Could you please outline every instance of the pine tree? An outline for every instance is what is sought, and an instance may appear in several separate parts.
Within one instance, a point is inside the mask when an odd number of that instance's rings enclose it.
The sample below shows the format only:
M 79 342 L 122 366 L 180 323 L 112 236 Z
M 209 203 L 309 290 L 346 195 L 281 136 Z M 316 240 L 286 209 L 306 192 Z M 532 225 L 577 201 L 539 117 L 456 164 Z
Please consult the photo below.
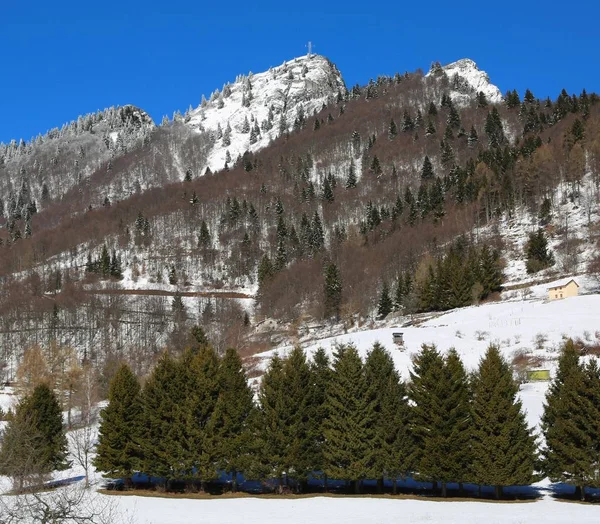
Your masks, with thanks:
M 282 363 L 275 358 L 263 380 L 259 397 L 260 405 L 261 451 L 262 463 L 269 466 L 268 475 L 279 478 L 286 472 L 286 479 L 291 478 L 299 482 L 305 482 L 313 467 L 312 461 L 314 444 L 311 436 L 310 418 L 312 413 L 311 398 L 312 377 L 310 369 L 302 349 L 298 345 Z
M 325 318 L 329 318 L 333 317 L 339 321 L 343 288 L 342 286 L 341 277 L 337 265 L 331 262 L 326 268 L 324 280 L 324 314 Z
M 211 247 L 211 240 L 209 231 L 206 223 L 203 219 L 200 228 L 200 232 L 198 236 L 198 246 L 202 249 L 207 249 Z
M 241 360 L 235 349 L 229 348 L 218 366 L 217 381 L 220 386 L 220 392 L 208 428 L 218 468 L 232 475 L 233 482 L 232 487 L 233 491 L 237 491 L 237 473 L 242 472 L 251 465 L 250 454 L 252 447 L 252 438 L 251 425 L 254 415 L 253 393 L 248 384 Z
M 181 389 L 180 394 L 184 400 L 177 408 L 179 412 L 178 423 L 182 425 L 175 450 L 178 456 L 182 471 L 181 478 L 187 480 L 199 480 L 203 483 L 216 477 L 215 457 L 210 436 L 207 429 L 215 407 L 219 392 L 219 386 L 217 379 L 218 359 L 213 349 L 208 344 L 204 344 L 198 348 L 191 348 L 187 350 L 177 364 L 179 376 L 178 381 Z
M 328 415 L 326 399 L 327 399 L 327 393 L 332 376 L 332 371 L 329 366 L 329 359 L 326 352 L 323 348 L 318 348 L 314 355 L 313 360 L 310 367 L 311 371 L 311 381 L 309 405 L 311 409 L 309 420 L 309 429 L 311 441 L 311 448 L 312 454 L 310 458 L 311 468 L 314 474 L 320 474 L 323 476 L 325 492 L 327 490 L 327 478 L 324 473 L 325 467 L 324 449 L 325 443 L 324 428 Z
M 109 271 L 111 278 L 122 279 L 123 275 L 122 274 L 121 264 L 121 260 L 119 256 L 117 256 L 116 251 L 113 249 L 111 254 L 110 267 Z
M 454 479 L 448 478 L 448 472 L 443 462 L 450 430 L 447 420 L 444 401 L 447 391 L 448 382 L 443 358 L 434 346 L 423 345 L 421 350 L 414 359 L 413 366 L 410 376 L 409 395 L 413 403 L 411 415 L 411 425 L 412 433 L 415 439 L 414 460 L 417 478 L 427 481 L 435 482 L 439 480 L 446 482 Z
M 329 178 L 326 177 L 323 182 L 323 200 L 330 203 L 334 201 L 334 196 L 333 189 L 330 182 Z
M 471 126 L 471 128 L 467 138 L 467 142 L 469 147 L 474 147 L 478 141 L 478 135 L 476 130 L 474 126 Z
M 470 449 L 470 443 L 473 426 L 471 416 L 471 394 L 469 380 L 462 362 L 456 350 L 451 349 L 445 359 L 445 372 L 448 378 L 448 387 L 445 401 L 447 408 L 447 426 L 449 430 L 447 441 L 446 455 L 445 459 L 448 477 L 461 484 L 470 480 L 472 456 Z
M 374 402 L 367 395 L 368 388 L 362 362 L 355 347 L 351 346 L 340 346 L 337 350 L 333 366 L 333 374 L 328 389 L 326 402 L 328 417 L 324 425 L 325 440 L 324 455 L 326 464 L 325 471 L 328 477 L 352 482 L 356 493 L 360 492 L 360 481 L 370 474 L 370 458 L 374 440 L 373 423 L 375 419 Z
M 65 470 L 70 464 L 67 460 L 68 451 L 66 438 L 62 423 L 62 413 L 60 405 L 55 395 L 48 385 L 44 383 L 35 387 L 32 393 L 21 400 L 12 419 L 5 430 L 0 451 L 0 473 L 12 476 L 17 482 L 17 489 L 22 490 L 27 479 L 36 476 L 50 473 L 55 470 Z
M 313 253 L 317 253 L 324 249 L 325 242 L 323 229 L 320 217 L 317 211 L 315 211 L 311 225 L 310 247 Z
M 356 187 L 357 183 L 357 180 L 355 170 L 354 161 L 352 160 L 351 159 L 348 174 L 345 185 L 346 189 L 350 189 Z
M 186 426 L 185 415 L 184 379 L 177 362 L 165 352 L 160 359 L 152 374 L 145 383 L 142 393 L 143 412 L 141 426 L 143 432 L 139 439 L 141 456 L 140 463 L 140 470 L 149 475 L 165 479 L 168 489 L 172 481 L 179 478 L 182 474 L 182 459 L 180 444 L 183 440 Z
M 390 123 L 388 129 L 388 140 L 392 140 L 396 137 L 398 133 L 397 128 L 395 121 L 391 118 Z
M 534 273 L 552 266 L 555 262 L 553 254 L 548 248 L 548 241 L 543 230 L 544 229 L 539 229 L 534 233 L 530 233 L 528 241 L 526 244 L 525 249 L 527 259 L 526 266 L 528 273 Z
M 94 464 L 97 470 L 105 473 L 110 477 L 122 477 L 129 479 L 139 466 L 139 450 L 138 446 L 141 427 L 142 408 L 139 382 L 126 364 L 122 364 L 111 381 L 108 395 L 109 405 L 100 412 L 101 420 Z
M 435 176 L 432 164 L 428 156 L 425 156 L 421 171 L 421 179 L 424 180 L 432 180 Z
M 106 244 L 104 244 L 102 250 L 99 262 L 99 269 L 101 274 L 103 278 L 107 278 L 110 274 L 110 256 Z
M 558 363 L 557 373 L 548 390 L 541 426 L 545 437 L 545 445 L 543 449 L 544 471 L 553 482 L 562 482 L 574 484 L 580 498 L 585 499 L 585 485 L 595 485 L 598 454 L 600 450 L 596 430 L 598 406 L 593 403 L 598 400 L 598 387 L 597 371 L 591 368 L 586 369 L 580 364 L 578 352 L 572 340 L 568 340 L 564 345 Z
M 504 485 L 528 485 L 534 481 L 534 467 L 536 460 L 536 442 L 527 425 L 521 402 L 516 398 L 519 386 L 514 382 L 510 367 L 502 357 L 497 347 L 490 346 L 480 364 L 473 382 L 473 392 L 472 415 L 473 420 L 472 445 L 473 460 L 472 467 L 473 481 L 479 484 L 494 486 L 496 499 L 501 497 Z
M 257 274 L 258 283 L 261 288 L 275 273 L 275 269 L 269 257 L 265 254 L 261 259 L 258 267 Z
M 436 129 L 434 124 L 432 120 L 429 120 L 425 131 L 425 136 L 430 136 L 436 133 Z
M 408 429 L 409 408 L 406 398 L 406 391 L 399 378 L 390 355 L 380 344 L 375 343 L 365 362 L 365 377 L 369 388 L 368 397 L 374 404 L 374 436 L 370 459 L 371 477 L 378 479 L 378 488 L 381 493 L 383 486 L 383 479 L 387 476 L 392 477 L 395 483 L 398 476 L 406 476 L 410 468 L 411 440 Z
M 381 293 L 378 304 L 377 317 L 378 320 L 383 320 L 392 312 L 393 308 L 393 302 L 390 296 L 390 292 L 389 287 L 386 281 L 384 281 L 382 287 Z
M 285 426 L 290 416 L 286 395 L 283 368 L 283 362 L 276 353 L 271 360 L 261 383 L 259 395 L 259 406 L 257 420 L 259 447 L 259 454 L 258 458 L 261 476 L 269 478 L 276 478 L 281 482 L 283 474 L 289 469 L 285 461 L 286 449 L 289 443 L 286 439 L 287 435 Z

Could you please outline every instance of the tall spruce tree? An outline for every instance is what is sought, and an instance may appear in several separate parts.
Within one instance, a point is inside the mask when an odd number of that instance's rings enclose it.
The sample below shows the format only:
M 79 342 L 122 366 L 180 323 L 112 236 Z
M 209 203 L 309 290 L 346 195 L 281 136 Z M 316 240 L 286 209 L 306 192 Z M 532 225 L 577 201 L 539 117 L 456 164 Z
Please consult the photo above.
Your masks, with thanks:
M 140 385 L 137 378 L 126 364 L 121 364 L 110 384 L 108 396 L 109 405 L 100 412 L 101 420 L 94 464 L 97 470 L 107 474 L 111 477 L 123 477 L 128 481 L 139 466 L 139 436 L 141 431 L 142 407 L 140 396 Z
M 253 398 L 253 394 L 248 384 L 241 360 L 235 349 L 229 348 L 220 362 L 217 377 L 220 388 L 219 395 L 208 428 L 210 434 L 218 468 L 232 475 L 232 490 L 237 491 L 237 472 L 243 472 L 251 465 L 250 454 L 252 447 L 252 423 L 255 408 Z
M 399 378 L 390 355 L 379 343 L 375 343 L 365 362 L 365 375 L 368 386 L 368 398 L 373 404 L 374 413 L 373 434 L 373 444 L 369 463 L 370 469 L 369 477 L 378 479 L 378 491 L 382 493 L 384 477 L 392 477 L 395 487 L 397 477 L 406 475 L 410 468 L 410 455 L 412 451 L 411 440 L 408 430 L 408 421 L 409 411 L 405 389 Z
M 469 379 L 462 362 L 456 350 L 452 349 L 448 352 L 445 361 L 445 371 L 448 377 L 447 405 L 448 409 L 448 426 L 450 431 L 447 462 L 450 475 L 462 488 L 462 483 L 470 481 L 472 456 L 470 446 L 471 435 L 473 430 L 471 411 L 471 391 Z
M 166 483 L 166 488 L 169 489 L 172 481 L 188 477 L 189 472 L 184 470 L 185 452 L 182 445 L 185 441 L 186 421 L 185 377 L 181 371 L 181 367 L 166 351 L 160 359 L 153 372 L 146 382 L 142 392 L 143 412 L 142 423 L 143 431 L 139 437 L 141 457 L 140 464 L 140 469 L 148 475 L 164 479 Z
M 260 406 L 258 418 L 261 438 L 260 453 L 260 462 L 269 478 L 281 478 L 286 473 L 285 481 L 291 478 L 300 483 L 305 482 L 313 466 L 311 462 L 313 448 L 309 421 L 311 413 L 311 371 L 302 350 L 298 345 L 283 362 L 277 356 L 272 360 L 268 370 L 263 379 L 259 396 Z
M 332 376 L 332 371 L 329 365 L 329 359 L 326 352 L 323 348 L 319 348 L 314 355 L 310 368 L 311 372 L 310 402 L 311 412 L 309 419 L 309 426 L 310 436 L 312 443 L 312 454 L 311 461 L 313 474 L 322 474 L 325 492 L 328 488 L 326 475 L 323 473 L 325 469 L 324 447 L 325 443 L 324 430 L 325 422 L 328 418 L 327 393 Z
M 377 320 L 383 320 L 392 312 L 394 304 L 391 298 L 390 293 L 389 287 L 386 281 L 383 281 L 382 289 L 378 303 L 377 314 Z
M 374 402 L 367 394 L 368 388 L 362 362 L 355 346 L 338 346 L 333 366 L 333 374 L 328 389 L 326 402 L 328 417 L 324 424 L 325 444 L 324 448 L 325 466 L 325 473 L 328 477 L 352 482 L 356 493 L 360 492 L 360 481 L 370 474 L 370 463 L 374 440 L 373 424 L 375 419 Z
M 534 468 L 537 458 L 535 439 L 527 425 L 521 402 L 517 397 L 518 387 L 513 379 L 511 370 L 508 364 L 502 357 L 497 347 L 491 345 L 481 361 L 473 382 L 472 419 L 473 417 L 472 448 L 473 457 L 472 470 L 473 481 L 481 485 L 494 486 L 496 499 L 502 496 L 504 486 L 515 485 L 528 485 L 534 481 Z
M 545 472 L 552 481 L 573 484 L 576 488 L 577 495 L 584 500 L 586 486 L 597 485 L 598 457 L 599 453 L 598 432 L 598 390 L 600 382 L 595 364 L 587 369 L 579 363 L 579 356 L 572 340 L 568 340 L 563 347 L 559 360 L 557 373 L 547 393 L 544 413 L 542 417 L 542 428 L 545 438 L 545 445 L 543 449 L 544 467 Z
M 323 291 L 324 297 L 324 317 L 339 320 L 343 290 L 341 278 L 337 265 L 334 262 L 327 265 L 324 277 L 324 287 Z
M 278 478 L 281 486 L 283 473 L 287 471 L 287 465 L 285 461 L 288 444 L 285 424 L 286 425 L 290 416 L 289 406 L 287 402 L 282 360 L 276 353 L 271 360 L 268 368 L 262 379 L 259 396 L 259 411 L 256 419 L 260 444 L 258 459 L 261 477 Z
M 441 481 L 442 496 L 447 496 L 447 483 L 452 481 L 463 482 L 468 479 L 466 451 L 469 439 L 469 394 L 466 374 L 459 357 L 455 352 L 450 352 L 445 360 L 435 347 L 424 345 L 414 362 L 409 393 L 414 404 L 411 417 L 413 433 L 416 441 L 415 458 L 415 468 L 418 479 L 434 482 Z
M 202 489 L 205 482 L 216 478 L 215 458 L 208 428 L 209 423 L 215 407 L 219 392 L 219 385 L 217 379 L 218 359 L 216 353 L 207 343 L 198 347 L 188 348 L 178 363 L 181 388 L 181 395 L 184 399 L 180 407 L 182 412 L 180 420 L 183 425 L 178 446 L 182 472 L 182 479 L 189 481 L 200 481 Z

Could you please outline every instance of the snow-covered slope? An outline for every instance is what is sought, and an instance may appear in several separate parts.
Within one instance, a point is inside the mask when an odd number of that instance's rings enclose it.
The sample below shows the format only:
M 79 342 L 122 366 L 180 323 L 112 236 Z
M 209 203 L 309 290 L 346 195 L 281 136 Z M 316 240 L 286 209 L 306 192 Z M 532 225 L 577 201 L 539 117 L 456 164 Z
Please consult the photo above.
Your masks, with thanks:
M 444 66 L 437 64 L 433 65 L 427 76 L 434 76 L 439 75 L 442 71 L 448 77 L 452 89 L 450 95 L 453 101 L 462 104 L 468 103 L 478 92 L 483 92 L 488 102 L 493 103 L 500 103 L 503 98 L 501 93 L 498 87 L 491 83 L 489 77 L 485 71 L 481 71 L 473 60 L 465 58 Z
M 434 317 L 422 323 L 404 327 L 383 327 L 331 337 L 304 343 L 307 355 L 312 356 L 320 346 L 332 356 L 338 343 L 353 343 L 364 359 L 376 341 L 381 343 L 390 353 L 401 376 L 408 380 L 414 354 L 420 350 L 422 344 L 435 344 L 444 353 L 455 347 L 469 371 L 474 371 L 490 343 L 498 345 L 501 352 L 509 362 L 519 353 L 525 353 L 538 361 L 543 368 L 554 369 L 560 345 L 566 337 L 581 338 L 591 344 L 600 343 L 598 324 L 600 305 L 600 295 L 592 294 L 549 302 L 544 301 L 548 284 L 532 288 L 530 296 L 539 297 L 532 300 L 522 300 L 518 295 L 503 302 L 457 309 Z M 293 346 L 285 346 L 258 355 L 263 358 L 265 367 L 275 351 L 284 356 Z M 401 351 L 393 344 L 392 333 L 397 331 L 404 332 L 405 348 Z M 592 280 L 578 279 L 581 294 L 594 291 Z
M 308 119 L 325 104 L 333 102 L 339 93 L 345 91 L 345 84 L 336 66 L 323 56 L 311 55 L 296 58 L 262 73 L 239 76 L 234 83 L 225 85 L 221 91 L 217 90 L 197 108 L 187 113 L 184 119 L 188 125 L 199 132 L 209 132 L 213 139 L 213 146 L 208 156 L 207 164 L 212 172 L 224 168 L 226 161 L 230 165 L 246 151 L 256 151 L 266 146 L 284 131 L 292 129 L 296 120 Z

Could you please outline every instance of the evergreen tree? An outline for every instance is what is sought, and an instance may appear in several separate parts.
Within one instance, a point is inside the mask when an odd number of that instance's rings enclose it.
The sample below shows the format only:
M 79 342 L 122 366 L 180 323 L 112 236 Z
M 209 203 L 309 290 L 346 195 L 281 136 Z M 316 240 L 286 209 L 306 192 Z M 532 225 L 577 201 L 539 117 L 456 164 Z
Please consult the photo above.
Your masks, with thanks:
M 310 247 L 313 253 L 317 253 L 324 249 L 325 242 L 323 229 L 320 217 L 317 211 L 315 211 L 311 225 Z
M 259 446 L 259 454 L 258 458 L 261 476 L 271 478 L 276 477 L 281 483 L 283 475 L 288 469 L 285 459 L 286 448 L 290 443 L 285 439 L 288 437 L 285 426 L 290 416 L 288 400 L 286 396 L 283 368 L 283 362 L 276 353 L 272 359 L 261 383 L 259 398 L 259 407 L 257 419 Z
M 346 179 L 346 183 L 345 185 L 346 189 L 350 189 L 356 187 L 357 183 L 357 180 L 355 170 L 354 162 L 355 161 L 351 160 L 347 178 Z
M 324 314 L 325 318 L 329 318 L 333 317 L 339 321 L 343 288 L 342 286 L 341 277 L 337 265 L 331 262 L 326 268 L 324 282 Z
M 251 466 L 250 453 L 252 449 L 252 421 L 254 417 L 254 409 L 253 394 L 248 384 L 241 360 L 235 349 L 229 348 L 220 363 L 217 375 L 217 381 L 220 387 L 219 395 L 208 428 L 218 468 L 232 475 L 233 482 L 232 487 L 233 491 L 237 491 L 237 473 L 242 472 Z
M 393 302 L 390 296 L 390 292 L 389 287 L 386 281 L 384 280 L 378 304 L 377 319 L 379 320 L 383 320 L 392 312 L 393 308 Z
M 325 201 L 330 203 L 334 201 L 334 196 L 333 189 L 331 185 L 330 181 L 327 177 L 324 179 L 323 186 L 323 198 Z
M 534 273 L 552 266 L 555 262 L 553 254 L 548 248 L 548 241 L 544 232 L 543 229 L 539 229 L 534 233 L 530 233 L 528 241 L 525 247 L 526 255 L 527 259 L 526 266 L 528 273 Z
M 410 468 L 410 457 L 412 450 L 412 442 L 408 429 L 409 410 L 405 389 L 399 378 L 390 355 L 380 344 L 375 343 L 365 362 L 365 378 L 369 387 L 368 398 L 373 402 L 374 416 L 374 427 L 373 444 L 370 458 L 371 478 L 378 478 L 378 488 L 381 493 L 383 486 L 383 481 L 386 476 L 393 478 L 395 488 L 397 476 L 406 476 Z
M 355 347 L 351 346 L 340 346 L 337 350 L 333 366 L 333 374 L 328 389 L 326 402 L 328 417 L 324 425 L 325 438 L 324 455 L 326 464 L 325 473 L 328 477 L 352 482 L 356 493 L 360 492 L 360 481 L 368 476 L 370 472 L 371 450 L 373 449 L 374 435 L 373 425 L 375 418 L 373 400 L 367 396 L 368 388 L 362 362 Z
M 323 476 L 325 492 L 327 489 L 327 478 L 324 473 L 325 467 L 324 447 L 325 443 L 324 428 L 328 415 L 326 399 L 327 399 L 327 393 L 332 376 L 332 371 L 329 366 L 329 359 L 326 352 L 323 348 L 318 348 L 314 355 L 313 360 L 310 367 L 311 371 L 311 376 L 310 399 L 309 403 L 311 410 L 309 421 L 309 429 L 312 445 L 311 444 L 312 455 L 310 461 L 312 465 L 313 474 L 320 472 Z
M 472 445 L 473 460 L 472 467 L 473 480 L 479 484 L 494 486 L 496 498 L 501 498 L 504 486 L 513 485 L 528 485 L 534 481 L 534 466 L 536 462 L 536 442 L 527 425 L 521 402 L 516 398 L 519 386 L 514 382 L 510 367 L 502 357 L 497 347 L 490 346 L 480 364 L 473 382 L 472 416 L 473 420 Z
M 445 361 L 434 346 L 424 346 L 414 361 L 409 393 L 414 405 L 411 416 L 412 430 L 416 443 L 414 458 L 417 478 L 434 482 L 442 481 L 442 496 L 446 496 L 446 486 L 448 482 L 455 481 L 462 482 L 468 479 L 468 456 L 467 452 L 470 433 L 469 428 L 469 397 L 466 374 L 458 355 L 452 351 Z
M 487 244 L 484 244 L 481 249 L 479 257 L 480 261 L 479 273 L 480 277 L 479 280 L 482 286 L 482 291 L 481 298 L 484 298 L 495 292 L 501 291 L 504 277 L 501 267 L 500 253 L 496 250 L 491 250 Z
M 261 451 L 262 465 L 268 465 L 268 475 L 280 478 L 286 471 L 286 479 L 291 478 L 304 483 L 313 468 L 314 443 L 311 432 L 310 420 L 313 408 L 310 402 L 312 397 L 311 391 L 312 383 L 311 371 L 302 349 L 297 345 L 286 360 L 281 363 L 278 358 L 274 359 L 264 377 L 259 397 L 260 405 L 259 423 L 261 430 Z
M 424 180 L 431 180 L 435 177 L 434 173 L 433 166 L 428 156 L 425 156 L 421 171 L 421 179 Z
M 203 219 L 200 228 L 200 232 L 198 236 L 198 246 L 202 249 L 206 249 L 210 248 L 211 244 L 211 240 L 209 231 L 206 223 Z
M 429 120 L 426 128 L 425 133 L 426 136 L 430 136 L 436 133 L 436 129 L 434 124 L 432 120 Z
M 397 135 L 398 134 L 397 127 L 395 122 L 392 117 L 388 129 L 388 138 L 389 140 L 393 140 Z
M 104 244 L 102 250 L 99 262 L 99 269 L 101 274 L 103 278 L 107 278 L 110 274 L 110 256 L 106 244 Z
M 470 480 L 472 456 L 470 447 L 470 443 L 473 427 L 470 410 L 471 394 L 469 379 L 462 362 L 456 350 L 451 349 L 445 359 L 445 372 L 448 378 L 448 388 L 446 397 L 447 415 L 447 425 L 449 429 L 448 445 L 446 459 L 446 466 L 448 470 L 448 477 L 461 484 Z
M 467 142 L 469 147 L 474 147 L 478 141 L 478 135 L 476 130 L 474 126 L 472 126 L 469 133 L 467 138 Z
M 112 278 L 121 279 L 123 277 L 122 273 L 121 264 L 121 260 L 119 256 L 117 256 L 116 251 L 113 249 L 111 254 L 110 267 L 109 273 Z
M 213 451 L 213 444 L 208 430 L 208 426 L 215 407 L 219 392 L 219 386 L 217 379 L 218 359 L 213 349 L 206 343 L 198 348 L 191 348 L 187 350 L 177 364 L 179 377 L 180 395 L 184 399 L 178 407 L 178 423 L 182 425 L 178 440 L 174 449 L 181 465 L 181 478 L 185 480 L 199 480 L 203 483 L 216 477 L 215 457 Z
M 181 451 L 181 444 L 184 440 L 186 427 L 185 392 L 184 378 L 179 364 L 165 352 L 160 359 L 152 374 L 145 383 L 142 394 L 143 410 L 142 425 L 143 433 L 139 439 L 141 456 L 140 465 L 140 470 L 149 475 L 165 479 L 168 489 L 172 481 L 187 475 L 183 468 L 183 457 Z
M 265 254 L 261 259 L 258 268 L 257 272 L 257 276 L 258 282 L 261 287 L 274 275 L 275 269 L 269 257 Z
M 598 440 L 598 429 L 600 382 L 595 361 L 587 369 L 580 364 L 578 352 L 572 340 L 568 340 L 563 347 L 559 360 L 557 373 L 548 390 L 542 422 L 542 428 L 545 439 L 545 447 L 543 448 L 544 470 L 552 481 L 574 484 L 577 492 L 582 501 L 585 497 L 585 486 L 598 486 L 597 474 L 600 455 L 600 444 Z
M 100 412 L 101 421 L 99 429 L 98 442 L 94 464 L 97 470 L 106 474 L 110 477 L 123 477 L 128 480 L 139 466 L 139 438 L 141 434 L 142 407 L 140 395 L 140 386 L 138 380 L 126 364 L 122 364 L 119 368 L 111 381 L 108 396 L 109 405 Z
M 32 476 L 48 474 L 55 470 L 65 470 L 70 464 L 67 460 L 68 451 L 66 438 L 62 423 L 62 413 L 60 405 L 55 395 L 46 383 L 42 383 L 34 388 L 33 392 L 21 400 L 12 419 L 5 430 L 0 451 L 0 473 L 11 476 L 17 480 L 19 490 L 23 489 L 25 480 Z

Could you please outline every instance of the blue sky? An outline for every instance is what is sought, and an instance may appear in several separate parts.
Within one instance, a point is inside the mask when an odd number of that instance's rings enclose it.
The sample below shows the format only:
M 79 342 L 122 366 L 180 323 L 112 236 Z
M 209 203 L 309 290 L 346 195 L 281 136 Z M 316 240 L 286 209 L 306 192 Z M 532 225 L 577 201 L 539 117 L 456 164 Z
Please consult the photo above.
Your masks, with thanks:
M 0 141 L 36 135 L 85 113 L 113 105 L 134 104 L 148 111 L 157 122 L 163 115 L 198 104 L 203 93 L 207 95 L 240 73 L 258 72 L 304 53 L 307 40 L 315 42 L 315 52 L 326 55 L 339 66 L 348 86 L 365 83 L 373 76 L 420 68 L 427 70 L 432 60 L 447 63 L 463 57 L 473 58 L 503 92 L 514 87 L 522 92 L 529 86 L 537 97 L 556 96 L 564 86 L 569 92 L 600 91 L 600 75 L 597 60 L 600 38 L 596 25 L 600 14 L 598 2 L 573 3 L 531 0 L 525 4 L 500 2 L 486 3 L 471 1 L 374 2 L 348 0 L 335 2 L 213 1 L 172 0 L 168 2 L 115 0 L 92 2 L 64 0 L 53 2 L 31 0 L 24 2 L 4 2 L 0 9 Z

